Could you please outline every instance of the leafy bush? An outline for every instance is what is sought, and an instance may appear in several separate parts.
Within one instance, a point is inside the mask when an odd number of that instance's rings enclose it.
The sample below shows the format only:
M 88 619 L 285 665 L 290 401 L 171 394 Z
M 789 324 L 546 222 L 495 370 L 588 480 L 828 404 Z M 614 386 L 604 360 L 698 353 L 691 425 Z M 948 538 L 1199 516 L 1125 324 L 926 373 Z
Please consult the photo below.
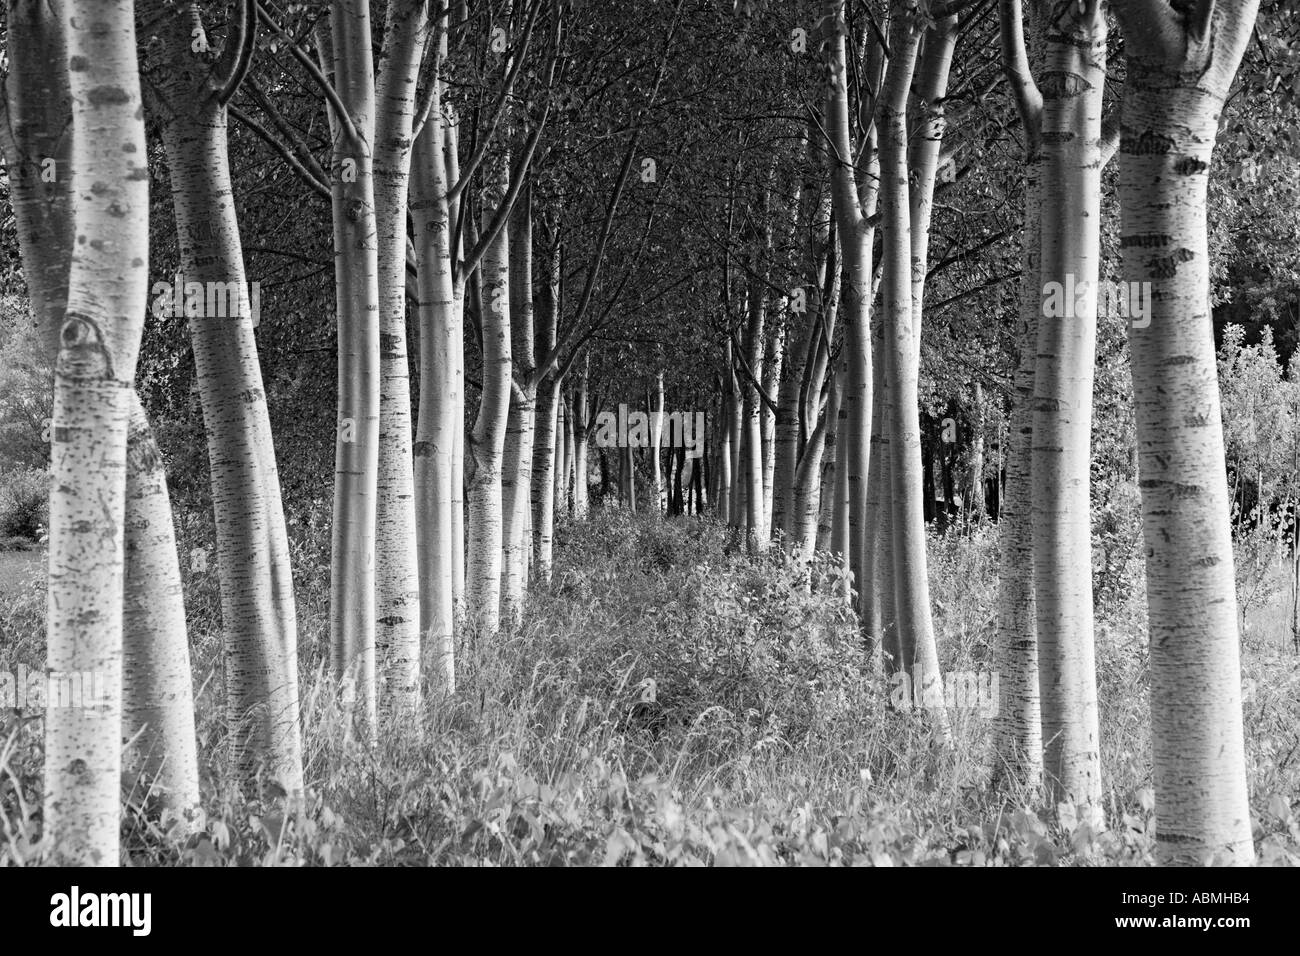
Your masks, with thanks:
M 48 524 L 49 486 L 48 472 L 33 468 L 22 468 L 0 475 L 0 539 L 24 538 L 35 542 Z

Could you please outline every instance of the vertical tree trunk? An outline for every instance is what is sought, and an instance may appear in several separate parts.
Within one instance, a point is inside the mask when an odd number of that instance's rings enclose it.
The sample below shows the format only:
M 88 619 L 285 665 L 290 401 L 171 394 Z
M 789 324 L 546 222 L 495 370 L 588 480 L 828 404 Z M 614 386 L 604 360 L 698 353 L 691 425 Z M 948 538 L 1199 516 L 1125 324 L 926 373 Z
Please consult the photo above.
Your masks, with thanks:
M 412 445 L 411 403 L 406 336 L 406 296 L 407 206 L 412 155 L 416 84 L 426 32 L 426 4 L 420 0 L 388 0 L 376 96 L 374 176 L 380 327 L 380 402 L 376 529 L 376 655 L 378 708 L 384 714 L 410 713 L 418 707 L 420 687 L 420 602 Z
M 1150 628 L 1152 742 L 1159 846 L 1164 861 L 1176 864 L 1250 864 L 1254 858 L 1244 756 L 1236 598 L 1217 371 L 1208 303 L 1210 290 L 1206 214 L 1208 170 L 1224 100 L 1248 42 L 1258 7 L 1256 0 L 1223 0 L 1182 21 L 1164 4 L 1141 3 L 1121 9 L 1128 59 L 1121 146 L 1122 249 L 1126 279 L 1151 282 L 1149 321 L 1130 326 Z
M 804 561 L 811 559 L 817 543 L 816 537 L 819 508 L 821 468 L 827 433 L 830 426 L 832 410 L 828 401 L 827 410 L 813 430 L 798 466 L 794 484 L 795 496 L 790 522 L 790 538 L 793 552 Z M 832 397 L 836 393 L 832 384 Z
M 1000 25 L 1003 66 L 1013 92 L 1026 137 L 1024 210 L 1021 259 L 1022 267 L 1016 340 L 1017 362 L 1007 433 L 1005 492 L 999 500 L 999 577 L 997 650 L 995 656 L 999 677 L 999 706 L 994 729 L 995 776 L 1009 773 L 1036 784 L 1042 772 L 1042 748 L 1032 553 L 1031 488 L 1034 383 L 1039 316 L 1042 300 L 1042 281 L 1040 272 L 1041 206 L 1040 200 L 1042 99 L 1029 70 L 1020 0 L 1000 0 Z
M 842 377 L 841 426 L 836 437 L 836 487 L 844 487 L 843 519 L 836 519 L 834 535 L 842 545 L 858 596 L 858 610 L 872 585 L 865 577 L 867 530 L 867 486 L 870 467 L 870 445 L 872 377 L 870 326 L 873 227 L 869 224 L 879 192 L 870 174 L 864 184 L 858 181 L 851 159 L 854 154 L 850 142 L 843 0 L 828 0 L 825 10 L 832 31 L 826 48 L 831 72 L 825 108 L 828 141 L 827 160 L 831 168 L 832 203 L 842 256 L 841 307 L 844 317 L 846 366 Z M 867 162 L 874 165 L 874 142 L 869 131 L 863 152 Z M 873 74 L 879 51 L 873 41 L 868 72 Z
M 633 450 L 630 445 L 624 445 L 619 448 L 620 476 L 620 493 L 624 507 L 634 515 L 637 511 L 635 472 L 635 461 Z
M 807 355 L 807 339 L 812 337 L 806 334 L 804 341 L 793 349 L 790 371 L 780 383 L 777 393 L 778 410 L 776 416 L 772 453 L 773 467 L 772 491 L 773 505 L 771 527 L 773 534 L 782 533 L 782 546 L 789 550 L 796 548 L 792 534 L 795 523 L 796 474 L 799 464 L 801 422 L 799 388 Z M 806 323 L 809 332 L 817 328 L 812 318 Z M 811 422 L 809 428 L 814 428 L 817 422 Z
M 483 348 L 483 390 L 471 440 L 467 477 L 469 481 L 469 555 L 466 586 L 469 621 L 485 632 L 495 632 L 500 624 L 503 559 L 502 480 L 505 440 L 511 396 L 511 339 L 508 229 L 503 229 L 489 245 L 483 259 L 481 277 L 485 307 L 481 316 Z M 498 201 L 505 201 L 504 169 L 497 190 Z
M 762 521 L 765 540 L 772 536 L 774 503 L 774 475 L 776 459 L 776 441 L 777 413 L 764 402 L 761 408 L 762 455 Z M 777 324 L 768 330 L 766 356 L 763 375 L 764 390 L 769 398 L 776 400 L 780 393 L 784 360 L 787 317 L 785 313 L 787 300 L 783 297 L 776 308 Z
M 531 190 L 526 184 L 509 217 L 510 305 L 512 376 L 510 401 L 502 467 L 503 576 L 501 597 L 503 619 L 516 622 L 522 610 L 529 554 L 527 536 L 534 444 L 533 422 L 538 384 L 534 378 L 535 356 L 534 314 L 532 284 L 532 223 Z
M 758 281 L 751 279 L 748 298 L 748 320 L 745 342 L 749 371 L 754 379 L 745 378 L 743 413 L 743 460 L 746 502 L 745 520 L 747 548 L 752 554 L 765 551 L 768 543 L 764 519 L 762 402 L 760 396 L 760 385 L 763 380 L 765 342 L 766 296 Z M 766 211 L 767 202 L 762 204 Z
M 465 275 L 460 274 L 455 291 L 456 308 L 452 316 L 459 331 L 454 330 L 449 366 L 453 390 L 451 478 L 452 578 L 454 615 L 458 621 L 466 616 L 466 560 L 467 554 L 465 440 L 469 426 L 466 416 L 464 380 L 463 313 Z M 458 155 L 458 126 L 455 122 L 443 124 L 443 155 L 447 183 L 457 183 L 460 178 Z M 459 221 L 472 225 L 472 218 L 463 219 L 471 206 L 459 197 L 449 207 Z M 453 252 L 458 261 L 463 258 L 459 243 Z M 464 12 L 462 2 L 457 9 Z
M 138 772 L 155 790 L 150 802 L 158 809 L 174 811 L 182 821 L 199 806 L 199 782 L 191 669 L 181 582 L 171 508 L 162 460 L 144 409 L 132 389 L 128 430 L 125 523 L 125 584 L 123 614 L 124 637 L 122 668 L 122 740 L 129 741 L 138 761 Z
M 969 495 L 966 504 L 966 513 L 975 520 L 983 519 L 985 512 L 984 472 L 985 462 L 984 448 L 985 414 L 982 384 L 975 382 L 972 387 L 972 426 L 969 485 Z
M 654 510 L 663 508 L 664 485 L 661 466 L 665 403 L 663 372 L 656 373 L 654 397 L 654 406 L 650 411 L 650 431 L 653 477 Z
M 716 471 L 718 478 L 718 486 L 715 497 L 719 522 L 730 527 L 733 523 L 732 470 L 732 417 L 730 413 L 730 391 L 729 384 L 732 373 L 733 361 L 733 349 L 730 339 L 724 345 L 726 370 L 719 399 L 720 417 L 722 421 L 721 436 L 718 445 L 718 464 Z
M 199 802 L 197 758 L 188 642 L 172 517 L 164 474 L 143 407 L 132 389 L 126 458 L 122 702 L 122 740 L 131 743 L 139 762 L 135 768 L 153 789 L 151 807 L 174 812 L 183 823 Z M 67 302 L 73 239 L 67 127 L 72 118 L 67 72 L 49 65 L 66 61 L 63 3 L 12 4 L 7 27 L 23 41 L 12 45 L 0 131 L 9 177 L 9 187 L 30 301 L 51 372 L 56 363 Z M 47 159 L 54 162 L 55 176 L 42 176 Z
M 589 357 L 584 357 L 582 369 L 578 377 L 578 384 L 574 391 L 574 406 L 571 418 L 573 433 L 573 458 L 574 466 L 573 511 L 575 517 L 581 519 L 586 517 L 588 512 L 588 445 L 589 417 L 588 394 Z
M 822 330 L 833 328 L 834 321 L 832 295 L 838 295 L 838 283 L 827 284 L 829 268 L 838 274 L 829 227 L 832 214 L 829 191 L 804 189 L 810 211 L 806 212 L 812 239 L 806 257 L 813 288 L 813 308 L 804 316 L 802 336 L 791 351 L 789 369 L 779 388 L 774 455 L 773 502 L 772 530 L 784 532 L 784 547 L 793 552 L 811 555 L 811 543 L 803 538 L 809 528 L 800 509 L 809 506 L 812 483 L 820 477 L 820 460 L 824 442 L 825 428 L 814 452 L 817 461 L 804 468 L 803 456 L 807 454 L 812 435 L 818 427 L 818 414 L 829 346 L 823 347 Z M 820 149 L 809 148 L 813 160 L 823 161 Z
M 889 480 L 893 502 L 893 532 L 895 583 L 895 611 L 903 669 L 910 675 L 918 700 L 942 719 L 942 688 L 930 608 L 922 495 L 919 426 L 917 407 L 918 349 L 914 319 L 911 262 L 912 253 L 907 155 L 907 95 L 916 61 L 921 32 L 905 2 L 895 5 L 890 28 L 891 57 L 881 98 L 881 194 L 882 226 L 885 232 L 883 313 L 887 383 L 890 411 L 888 423 L 892 467 Z
M 463 322 L 464 284 L 453 280 L 447 169 L 443 145 L 447 132 L 441 105 L 442 79 L 437 79 L 429 118 L 414 146 L 411 211 L 417 260 L 420 373 L 418 429 L 413 449 L 421 618 L 421 628 L 439 680 L 449 693 L 455 689 L 454 633 L 457 602 L 455 586 L 456 551 L 464 552 L 454 515 L 459 497 L 453 459 L 464 426 L 460 411 L 463 400 Z
M 561 493 L 569 516 L 574 515 L 578 480 L 577 457 L 577 445 L 573 412 L 576 389 L 568 389 L 564 411 L 565 473 L 562 483 Z M 585 473 L 582 480 L 586 481 Z
M 1096 284 L 1098 279 L 1101 158 L 1101 115 L 1106 63 L 1106 22 L 1099 0 L 1087 0 L 1081 13 L 1076 2 L 1057 2 L 1046 45 L 1043 96 L 1042 251 L 1043 313 L 1039 323 L 1033 409 L 1032 475 L 1032 531 L 1044 768 L 1053 800 L 1091 806 L 1090 815 L 1099 819 L 1101 787 L 1091 580 L 1091 544 L 1089 480 L 1092 392 L 1096 328 Z M 1054 315 L 1048 283 L 1059 283 L 1070 306 Z
M 377 237 L 374 200 L 373 149 L 375 126 L 375 93 L 369 7 L 363 0 L 337 0 L 331 5 L 330 28 L 335 83 L 345 116 L 333 117 L 334 141 L 331 166 L 338 332 L 338 397 L 331 583 L 331 666 L 336 677 L 355 690 L 359 716 L 367 734 L 374 736 L 376 725 L 376 569 L 375 564 L 380 402 L 380 339 Z
M 864 610 L 863 624 L 872 643 L 881 648 L 881 659 L 884 671 L 891 676 L 901 668 L 902 660 L 892 616 L 894 583 L 892 531 L 892 501 L 889 478 L 888 394 L 886 390 L 887 375 L 884 365 L 884 318 L 877 314 L 871 325 L 873 372 L 871 439 L 872 446 L 868 477 L 867 517 L 870 523 L 863 574 L 870 586 L 864 597 L 869 601 Z
M 549 583 L 552 569 L 554 516 L 559 492 L 559 475 L 563 470 L 564 444 L 559 415 L 562 408 L 561 379 L 554 373 L 538 380 L 532 482 L 532 509 L 534 532 L 534 557 L 538 577 L 545 583 Z M 547 355 L 555 345 L 560 304 L 562 274 L 561 247 L 556 237 L 544 260 L 545 273 L 539 288 L 539 306 L 536 312 L 535 353 L 539 358 Z
M 838 468 L 838 450 L 840 423 L 844 416 L 841 402 L 843 391 L 844 364 L 842 358 L 832 372 L 825 418 L 826 423 L 817 525 L 816 550 L 832 551 L 843 556 L 843 542 L 836 537 L 837 524 L 834 516 L 840 497 L 840 484 L 837 478 Z M 847 531 L 847 523 L 841 519 L 840 526 Z
M 746 521 L 744 460 L 743 456 L 744 424 L 744 404 L 736 364 L 731 364 L 728 369 L 729 381 L 729 403 L 727 407 L 729 416 L 731 458 L 730 463 L 730 494 L 729 526 L 737 531 L 743 527 Z M 728 357 L 732 358 L 729 344 Z
M 192 51 L 194 30 L 203 30 L 194 9 L 177 8 L 169 22 L 153 19 L 163 37 L 157 62 L 148 64 L 149 86 L 162 101 L 157 110 L 170 174 L 184 280 L 219 286 L 239 302 L 237 315 L 209 314 L 207 308 L 187 318 L 209 453 L 220 577 L 227 715 L 235 736 L 230 751 L 244 778 L 251 779 L 264 762 L 287 793 L 296 797 L 302 792 L 302 760 L 298 710 L 296 610 L 287 536 L 265 391 L 260 372 L 228 162 L 225 108 L 217 101 L 214 76 Z M 206 67 L 195 72 L 184 67 L 188 61 Z
M 1000 504 L 999 529 L 998 666 L 1000 695 L 995 744 L 999 771 L 1004 768 L 1022 774 L 1029 780 L 1037 780 L 1043 768 L 1038 670 L 1038 650 L 1032 562 L 1031 483 L 1032 401 L 1042 283 L 1039 277 L 1039 222 L 1038 183 L 1039 155 L 1036 151 L 1026 162 L 1024 237 L 1022 243 L 1022 281 L 1017 334 L 1017 365 L 1007 438 L 1006 491 Z
M 148 172 L 132 5 L 125 0 L 69 0 L 65 18 L 72 113 L 71 191 L 74 234 L 79 238 L 71 261 L 66 312 L 55 371 L 49 535 L 48 664 L 52 685 L 45 716 L 44 838 L 51 861 L 59 865 L 117 866 L 119 859 L 119 810 L 126 469 L 130 400 L 148 290 Z
M 942 433 L 935 437 L 932 418 L 926 413 L 922 420 L 922 481 L 924 505 L 924 516 L 927 523 L 935 520 L 936 493 L 935 470 L 942 472 L 943 453 L 941 445 L 942 441 Z
M 550 383 L 553 391 L 551 400 L 553 407 L 551 416 L 553 432 L 554 454 L 552 472 L 553 476 L 551 518 L 547 523 L 548 534 L 553 534 L 554 516 L 567 513 L 569 480 L 571 461 L 569 453 L 569 436 L 568 391 L 561 380 L 555 379 Z M 552 559 L 551 541 L 547 540 L 547 578 L 549 581 L 549 566 Z M 542 543 L 539 536 L 537 559 L 541 570 Z
M 554 522 L 556 503 L 562 496 L 560 477 L 563 470 L 563 434 L 559 413 L 563 406 L 561 384 L 558 378 L 551 376 L 541 382 L 537 403 L 532 482 L 533 559 L 537 579 L 544 584 L 549 583 L 552 574 Z

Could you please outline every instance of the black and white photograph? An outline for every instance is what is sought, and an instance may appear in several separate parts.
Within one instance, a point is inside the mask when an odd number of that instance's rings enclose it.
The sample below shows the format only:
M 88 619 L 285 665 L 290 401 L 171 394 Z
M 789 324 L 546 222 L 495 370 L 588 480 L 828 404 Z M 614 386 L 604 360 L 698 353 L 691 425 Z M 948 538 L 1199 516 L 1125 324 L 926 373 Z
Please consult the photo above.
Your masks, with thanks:
M 1030 921 L 1082 892 L 1089 926 L 1109 938 L 1178 928 L 1228 942 L 1270 921 L 1252 872 L 1300 862 L 1300 1 L 1243 0 L 4 0 L 0 34 L 0 924 L 156 939 L 205 912 L 205 894 L 310 894 L 310 931 L 331 939 L 322 892 L 369 907 L 456 907 L 412 868 L 981 868 L 1004 876 L 834 881 L 909 926 L 934 921 L 930 884 L 977 911 L 1023 897 Z M 385 871 L 350 887 L 302 871 Z M 214 870 L 300 870 L 228 885 Z

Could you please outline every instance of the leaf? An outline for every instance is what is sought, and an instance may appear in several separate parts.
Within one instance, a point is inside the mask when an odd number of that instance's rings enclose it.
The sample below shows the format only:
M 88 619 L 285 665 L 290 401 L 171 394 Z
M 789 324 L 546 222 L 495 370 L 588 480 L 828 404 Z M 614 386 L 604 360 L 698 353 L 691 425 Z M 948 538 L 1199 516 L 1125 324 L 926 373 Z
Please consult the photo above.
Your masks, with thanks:
M 1274 794 L 1270 799 L 1268 808 L 1271 815 L 1280 822 L 1285 823 L 1289 822 L 1292 814 L 1290 805 L 1286 798 L 1279 794 Z

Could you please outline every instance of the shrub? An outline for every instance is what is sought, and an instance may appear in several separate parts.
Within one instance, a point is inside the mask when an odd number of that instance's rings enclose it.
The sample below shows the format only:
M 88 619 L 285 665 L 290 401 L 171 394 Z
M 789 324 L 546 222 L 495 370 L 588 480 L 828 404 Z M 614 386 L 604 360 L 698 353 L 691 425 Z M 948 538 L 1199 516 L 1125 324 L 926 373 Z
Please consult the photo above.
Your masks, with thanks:
M 38 539 L 42 530 L 48 523 L 49 475 L 43 470 L 32 468 L 14 469 L 0 476 L 0 539 L 24 538 L 34 541 Z

